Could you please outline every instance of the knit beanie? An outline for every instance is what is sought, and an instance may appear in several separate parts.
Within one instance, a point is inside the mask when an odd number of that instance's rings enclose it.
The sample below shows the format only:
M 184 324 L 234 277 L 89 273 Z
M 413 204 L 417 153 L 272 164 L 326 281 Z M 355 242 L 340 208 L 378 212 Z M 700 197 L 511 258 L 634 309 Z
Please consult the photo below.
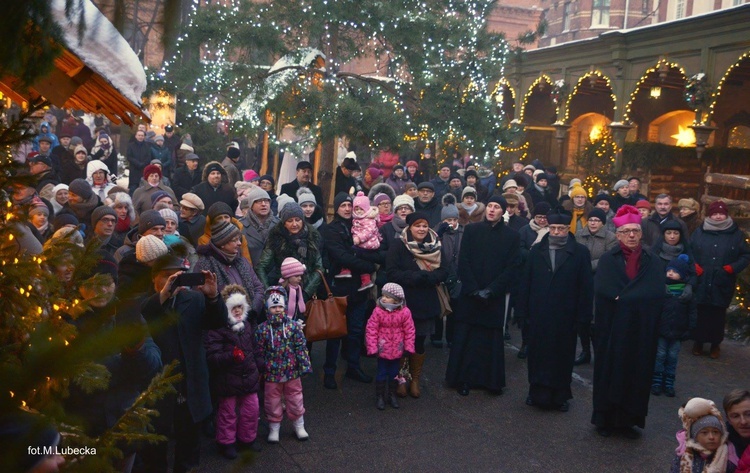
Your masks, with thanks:
M 509 179 L 503 184 L 502 189 L 504 191 L 511 187 L 517 187 L 517 182 L 513 179 Z
M 543 171 L 535 175 L 535 182 L 537 183 L 541 180 L 547 180 L 548 178 L 547 174 Z
M 154 142 L 158 142 L 159 141 L 164 142 L 164 137 L 162 135 L 156 134 L 158 135 L 155 135 L 153 140 Z
M 703 429 L 709 427 L 714 427 L 724 434 L 726 430 L 724 424 L 722 416 L 720 412 L 713 401 L 706 399 L 696 397 L 689 400 L 684 407 L 680 408 L 678 412 L 688 437 L 692 439 Z
M 476 200 L 477 196 L 477 193 L 474 187 L 468 186 L 466 186 L 463 190 L 461 196 L 462 201 L 467 195 L 472 195 Z
M 258 181 L 260 178 L 257 172 L 251 169 L 250 169 L 243 171 L 243 179 L 245 182 L 249 182 Z
M 47 216 L 48 218 L 50 213 L 50 212 L 48 207 L 45 204 L 42 203 L 34 205 L 29 209 L 28 216 L 31 217 L 38 214 L 42 214 Z M 95 225 L 95 222 L 92 222 L 93 225 Z
M 405 297 L 403 289 L 399 284 L 394 283 L 390 282 L 385 284 L 382 289 L 382 294 L 403 303 L 405 301 Z
M 275 186 L 275 180 L 272 175 L 268 174 L 261 176 L 259 180 L 260 182 L 264 181 L 268 181 L 270 182 L 272 187 Z
M 419 221 L 424 221 L 428 223 L 429 221 L 428 217 L 424 212 L 418 211 L 419 212 L 414 212 L 406 216 L 405 220 L 408 226 L 411 226 Z
M 149 164 L 144 168 L 143 175 L 143 179 L 147 179 L 149 175 L 156 173 L 159 177 L 160 179 L 163 177 L 162 170 L 158 165 L 154 164 Z
M 80 197 L 84 200 L 90 199 L 93 194 L 93 191 L 90 184 L 86 180 L 79 178 L 72 181 L 69 185 L 69 192 L 73 193 Z
M 167 192 L 159 190 L 155 192 L 151 195 L 151 199 L 152 209 L 158 201 L 166 197 L 170 199 L 171 201 L 171 197 Z
M 381 203 L 386 201 L 390 203 L 391 201 L 390 197 L 386 194 L 384 193 L 379 193 L 374 197 L 373 201 L 373 205 L 377 206 Z
M 449 218 L 459 218 L 459 212 L 457 206 L 452 204 L 443 206 L 441 213 L 441 221 Z
M 405 166 L 407 169 L 412 166 L 417 168 L 419 167 L 417 162 L 414 160 L 410 160 L 409 162 L 408 160 Z
M 283 209 L 279 213 L 279 218 L 281 221 L 283 223 L 295 217 L 300 219 L 304 221 L 304 214 L 299 204 L 295 202 L 291 202 L 286 204 Z
M 118 218 L 116 213 L 114 209 L 108 206 L 104 205 L 98 207 L 94 209 L 91 215 L 91 222 L 92 228 L 95 227 L 100 219 L 107 215 L 113 216 L 116 220 Z
M 159 212 L 154 210 L 147 210 L 142 212 L 139 219 L 138 234 L 143 235 L 152 228 L 156 226 L 166 226 L 166 222 Z
M 507 208 L 507 202 L 502 196 L 498 195 L 494 195 L 488 200 L 488 204 L 493 202 L 501 206 L 503 212 L 505 212 Z
M 419 183 L 417 187 L 418 190 L 427 189 L 431 190 L 431 191 L 435 192 L 435 188 L 433 183 L 428 181 L 424 181 L 424 182 Z
M 52 197 L 54 198 L 59 191 L 62 190 L 66 190 L 66 192 L 69 188 L 69 186 L 61 183 L 61 184 L 56 185 L 52 190 Z
M 590 211 L 588 215 L 588 219 L 594 218 L 598 218 L 604 225 L 606 222 L 606 214 L 602 209 L 598 208 L 595 208 Z
M 543 215 L 545 216 L 549 214 L 551 209 L 549 203 L 545 202 L 538 202 L 534 207 L 532 212 L 532 216 Z
M 287 279 L 294 276 L 303 276 L 306 270 L 306 266 L 296 259 L 292 257 L 288 257 L 283 260 L 281 265 L 280 270 L 282 278 Z
M 317 206 L 317 203 L 314 195 L 310 189 L 305 187 L 301 187 L 296 193 L 297 197 L 297 201 L 300 206 L 304 203 L 311 203 Z
M 691 198 L 683 198 L 685 199 L 680 199 L 678 203 L 678 208 L 686 208 L 691 210 L 697 212 L 701 209 L 699 204 L 695 199 Z
M 85 155 L 89 154 L 88 153 L 86 147 L 81 144 L 82 145 L 79 145 L 75 146 L 74 151 L 74 156 L 78 154 L 78 153 L 82 153 Z
M 158 237 L 154 235 L 147 235 L 140 238 L 136 244 L 136 259 L 140 262 L 146 264 L 153 262 L 158 258 L 168 253 L 168 249 L 165 243 Z
M 640 209 L 641 208 L 648 209 L 650 210 L 651 209 L 651 205 L 647 200 L 643 199 L 637 201 L 635 207 Z
M 227 150 L 226 156 L 233 160 L 235 160 L 239 158 L 241 154 L 241 151 L 237 148 L 233 147 L 229 147 Z
M 468 177 L 472 176 L 478 179 L 479 179 L 478 173 L 475 170 L 471 169 L 469 170 L 467 170 L 464 175 L 464 179 L 468 178 Z
M 243 203 L 247 203 L 247 207 L 252 207 L 257 200 L 265 199 L 270 200 L 270 196 L 266 191 L 261 188 L 257 186 L 253 186 L 243 200 Z
M 233 216 L 234 213 L 230 206 L 224 202 L 218 201 L 220 202 L 216 202 L 209 207 L 207 215 L 213 223 L 219 215 L 226 215 Z
M 211 230 L 211 242 L 217 247 L 221 247 L 241 234 L 239 228 L 229 221 L 213 223 L 210 228 Z
M 54 230 L 58 230 L 64 227 L 69 225 L 74 226 L 78 226 L 79 222 L 77 218 L 73 213 L 67 211 L 63 211 L 54 216 L 52 223 Z
M 264 296 L 266 303 L 266 308 L 270 309 L 270 308 L 279 306 L 286 307 L 286 300 L 287 294 L 285 289 L 281 286 L 271 286 L 265 290 Z
M 166 220 L 170 220 L 174 222 L 179 223 L 179 220 L 177 214 L 174 210 L 167 208 L 165 208 L 158 211 L 161 216 Z
M 383 173 L 384 172 L 380 169 L 375 167 L 368 167 L 367 171 L 373 180 L 374 180 L 380 177 Z
M 594 199 L 594 205 L 601 201 L 606 201 L 611 204 L 611 202 L 610 197 L 606 194 L 598 194 Z
M 413 188 L 416 189 L 417 189 L 417 185 L 414 183 L 410 181 L 409 181 L 405 183 L 403 188 L 405 193 Z
M 284 207 L 290 203 L 295 203 L 294 199 L 286 194 L 282 194 L 277 197 L 277 214 L 280 214 Z
M 627 187 L 629 184 L 627 180 L 621 179 L 622 180 L 618 180 L 613 187 L 613 189 L 615 192 L 619 190 L 619 189 L 623 187 Z
M 339 192 L 334 198 L 334 212 L 337 212 L 340 206 L 345 202 L 352 202 L 352 198 L 348 193 L 344 192 Z
M 530 179 L 526 174 L 522 173 L 518 173 L 514 175 L 514 179 L 517 187 L 524 187 L 524 188 L 528 187 Z
M 362 209 L 366 212 L 368 212 L 370 208 L 370 203 L 368 197 L 361 191 L 359 191 L 353 201 L 353 207 L 356 208 L 358 207 Z
M 579 196 L 587 197 L 587 193 L 586 192 L 580 184 L 576 184 L 570 189 L 569 194 L 571 198 L 573 198 Z
M 707 212 L 707 216 L 709 217 L 717 213 L 723 214 L 728 216 L 728 207 L 723 201 L 719 200 L 712 203 L 709 207 Z
M 680 275 L 680 279 L 684 280 L 687 278 L 689 270 L 689 257 L 685 254 L 680 254 L 669 262 L 666 268 L 667 271 L 672 270 L 676 272 Z
M 400 195 L 395 198 L 393 202 L 393 206 L 394 210 L 406 204 L 413 211 L 415 210 L 414 201 L 412 197 L 404 194 L 405 195 Z

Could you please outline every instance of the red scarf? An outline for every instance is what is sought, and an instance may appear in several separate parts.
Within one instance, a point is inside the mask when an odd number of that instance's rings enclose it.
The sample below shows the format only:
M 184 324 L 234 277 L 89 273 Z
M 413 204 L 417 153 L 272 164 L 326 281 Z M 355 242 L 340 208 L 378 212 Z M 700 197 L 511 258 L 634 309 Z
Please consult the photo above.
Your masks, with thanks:
M 115 229 L 116 232 L 120 233 L 128 231 L 130 228 L 131 221 L 129 216 L 128 216 L 124 219 L 120 219 L 118 218 Z
M 625 271 L 628 278 L 632 281 L 637 275 L 640 267 L 640 263 L 642 252 L 642 246 L 639 244 L 635 249 L 631 249 L 626 246 L 620 241 L 620 247 L 623 253 L 625 259 L 626 265 Z

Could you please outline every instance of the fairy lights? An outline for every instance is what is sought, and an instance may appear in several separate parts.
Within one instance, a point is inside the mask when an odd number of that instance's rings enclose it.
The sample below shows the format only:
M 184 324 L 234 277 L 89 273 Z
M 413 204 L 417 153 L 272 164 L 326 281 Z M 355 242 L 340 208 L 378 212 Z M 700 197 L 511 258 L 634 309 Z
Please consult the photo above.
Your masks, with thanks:
M 536 93 L 541 93 L 538 87 L 546 85 L 551 87 L 553 82 L 551 78 L 547 74 L 542 74 L 534 80 L 534 81 L 529 87 L 524 97 L 523 102 L 520 113 L 519 120 L 523 123 L 526 111 L 526 107 L 531 96 Z
M 610 92 L 610 97 L 612 101 L 612 110 L 616 112 L 616 97 L 612 88 L 610 79 L 600 71 L 594 70 L 587 73 L 587 74 L 579 78 L 571 94 L 568 96 L 565 109 L 564 122 L 567 123 L 569 119 L 570 107 L 571 102 L 578 96 L 577 93 L 582 86 L 590 86 L 591 78 L 595 78 L 603 80 Z
M 658 77 L 658 75 L 666 66 L 667 70 L 677 69 L 684 79 L 686 76 L 685 70 L 678 64 L 673 62 L 669 62 L 665 59 L 662 59 L 655 65 L 645 71 L 638 81 L 634 90 L 630 95 L 629 100 L 625 108 L 623 119 L 623 123 L 631 123 L 630 116 L 633 104 L 641 90 L 645 90 L 646 95 L 650 92 L 643 87 L 645 81 L 653 77 Z
M 740 66 L 743 61 L 750 59 L 750 51 L 747 51 L 739 57 L 737 61 L 731 66 L 727 70 L 721 79 L 712 95 L 710 106 L 708 108 L 708 115 L 704 121 L 706 123 L 710 123 L 713 117 L 715 107 L 721 94 L 726 81 L 736 68 Z

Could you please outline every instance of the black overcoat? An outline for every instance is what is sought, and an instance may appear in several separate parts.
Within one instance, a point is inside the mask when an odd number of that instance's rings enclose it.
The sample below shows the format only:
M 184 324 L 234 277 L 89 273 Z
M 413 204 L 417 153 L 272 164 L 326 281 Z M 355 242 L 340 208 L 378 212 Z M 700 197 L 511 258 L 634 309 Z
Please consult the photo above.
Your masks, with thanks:
M 518 316 L 529 318 L 528 347 L 528 367 L 529 383 L 565 390 L 570 386 L 576 350 L 578 327 L 590 324 L 593 314 L 593 277 L 588 249 L 575 241 L 574 235 L 570 234 L 566 245 L 555 252 L 555 266 L 553 270 L 549 250 L 549 235 L 545 235 L 540 243 L 531 248 L 520 285 L 520 293 L 516 309 Z
M 620 245 L 601 256 L 594 279 L 595 291 L 595 307 L 594 344 L 595 354 L 593 401 L 594 413 L 591 421 L 598 426 L 605 426 L 605 419 L 616 412 L 620 419 L 625 414 L 625 424 L 644 426 L 648 408 L 652 376 L 655 360 L 660 314 L 665 296 L 664 283 L 665 279 L 664 268 L 658 257 L 644 249 L 641 258 L 639 272 L 633 280 L 629 280 L 625 272 L 625 260 Z
M 690 243 L 696 263 L 701 266 L 703 273 L 698 279 L 698 286 L 696 292 L 696 303 L 726 308 L 730 305 L 735 289 L 737 275 L 750 264 L 750 248 L 746 242 L 744 233 L 734 223 L 729 229 L 721 231 L 710 231 L 700 227 L 695 230 L 691 238 Z M 729 264 L 733 270 L 732 274 L 727 273 L 722 267 Z

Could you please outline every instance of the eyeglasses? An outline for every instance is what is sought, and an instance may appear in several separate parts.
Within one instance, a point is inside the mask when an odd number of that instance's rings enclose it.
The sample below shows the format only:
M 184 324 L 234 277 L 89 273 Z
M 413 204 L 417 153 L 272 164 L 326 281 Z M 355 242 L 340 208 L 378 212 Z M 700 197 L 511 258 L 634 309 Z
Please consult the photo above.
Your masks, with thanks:
M 101 218 L 100 221 L 104 223 L 113 224 L 117 223 L 116 222 L 116 219 L 112 218 Z
M 641 233 L 643 231 L 640 229 L 624 229 L 622 230 L 617 230 L 616 234 L 617 233 L 623 235 L 627 234 L 630 235 L 637 235 Z
M 601 223 L 601 220 L 597 218 L 590 218 L 589 217 L 588 222 L 597 223 Z

